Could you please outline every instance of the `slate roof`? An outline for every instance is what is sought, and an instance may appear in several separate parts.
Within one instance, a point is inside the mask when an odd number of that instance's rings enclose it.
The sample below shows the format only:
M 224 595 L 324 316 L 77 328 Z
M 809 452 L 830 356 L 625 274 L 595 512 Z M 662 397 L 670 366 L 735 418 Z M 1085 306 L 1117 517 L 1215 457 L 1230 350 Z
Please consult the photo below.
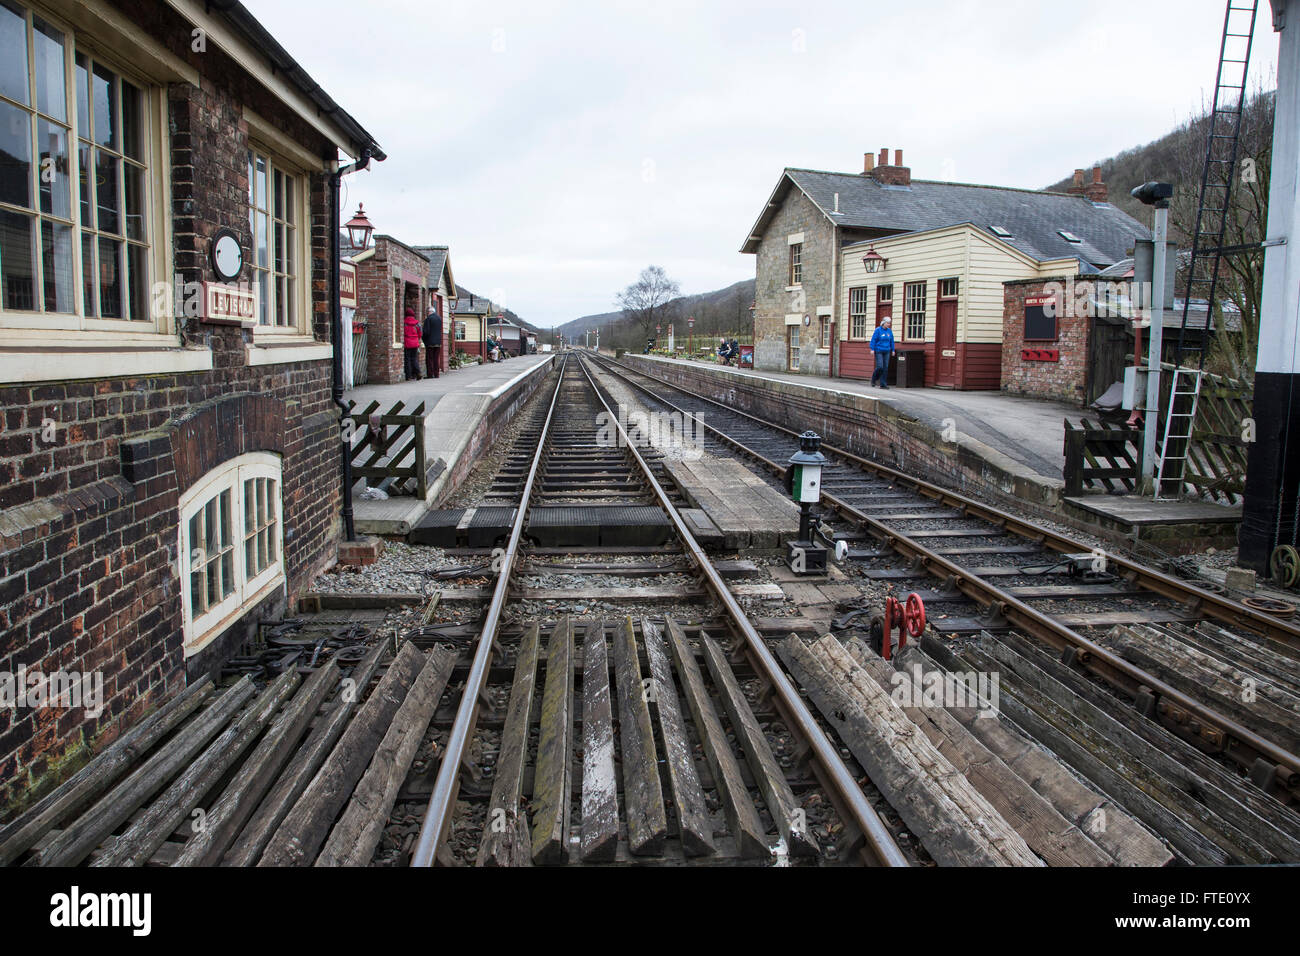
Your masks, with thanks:
M 428 283 L 429 288 L 436 289 L 447 265 L 448 253 L 448 246 L 433 246 L 425 245 L 412 247 L 429 260 Z M 454 280 L 448 270 L 448 284 L 453 295 L 455 294 L 455 285 Z
M 899 234 L 970 222 L 1039 261 L 1075 256 L 1090 271 L 1113 264 L 1127 256 L 1136 238 L 1150 238 L 1149 229 L 1110 203 L 1095 203 L 1079 195 L 1002 187 L 915 180 L 907 187 L 882 185 L 867 175 L 787 168 L 771 199 L 743 244 L 741 252 L 756 253 L 759 238 L 791 187 L 800 188 L 832 222 L 852 228 L 877 229 Z M 1059 231 L 1070 232 L 1082 241 L 1070 243 Z M 1000 236 L 992 230 L 995 226 L 1007 230 L 1011 236 Z M 837 192 L 839 214 L 834 213 Z
M 493 312 L 490 301 L 481 297 L 459 296 L 453 309 L 453 314 L 487 315 Z

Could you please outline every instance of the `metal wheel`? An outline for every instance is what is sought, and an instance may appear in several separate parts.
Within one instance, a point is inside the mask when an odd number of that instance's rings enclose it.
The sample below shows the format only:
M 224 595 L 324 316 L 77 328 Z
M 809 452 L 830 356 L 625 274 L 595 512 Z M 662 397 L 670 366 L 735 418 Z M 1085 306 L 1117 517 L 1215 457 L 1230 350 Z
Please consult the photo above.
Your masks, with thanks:
M 1277 583 L 1286 588 L 1294 587 L 1300 579 L 1300 554 L 1295 547 L 1288 545 L 1279 545 L 1273 552 L 1270 558 L 1269 567 L 1272 578 Z

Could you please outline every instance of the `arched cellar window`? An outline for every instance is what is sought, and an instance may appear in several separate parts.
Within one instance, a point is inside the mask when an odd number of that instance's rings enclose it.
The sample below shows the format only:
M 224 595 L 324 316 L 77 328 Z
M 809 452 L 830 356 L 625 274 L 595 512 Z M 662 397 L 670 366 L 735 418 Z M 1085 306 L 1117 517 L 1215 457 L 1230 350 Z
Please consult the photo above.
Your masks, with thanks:
M 180 498 L 180 556 L 186 656 L 193 654 L 263 598 L 285 584 L 282 550 L 282 467 L 279 455 L 260 452 L 240 456 L 209 472 Z

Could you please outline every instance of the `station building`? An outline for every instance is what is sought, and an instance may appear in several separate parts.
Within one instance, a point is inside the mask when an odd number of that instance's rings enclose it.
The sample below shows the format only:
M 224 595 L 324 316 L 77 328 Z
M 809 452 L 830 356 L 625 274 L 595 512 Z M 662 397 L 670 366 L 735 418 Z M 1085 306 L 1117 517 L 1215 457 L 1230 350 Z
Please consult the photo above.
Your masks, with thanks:
M 454 324 L 453 349 L 473 356 L 484 357 L 486 352 L 485 345 L 488 319 L 492 312 L 491 302 L 472 294 L 466 295 L 462 294 L 455 299 L 452 311 Z
M 0 0 L 0 318 L 0 671 L 100 676 L 103 710 L 0 707 L 0 807 L 29 791 L 86 744 L 106 740 L 195 676 L 217 669 L 263 619 L 280 614 L 338 554 L 339 412 L 332 400 L 331 246 L 338 163 L 385 158 L 373 137 L 322 90 L 241 4 L 130 0 Z
M 879 319 L 890 314 L 898 346 L 924 353 L 924 384 L 955 388 L 999 388 L 1001 363 L 1001 282 L 1052 271 L 1097 272 L 1128 256 L 1136 239 L 1149 236 L 1146 227 L 1106 201 L 1106 187 L 1095 168 L 1090 184 L 1079 169 L 1070 190 L 1062 193 L 912 179 L 900 151 L 881 150 L 878 158 L 866 153 L 861 174 L 786 168 L 740 250 L 756 257 L 755 368 L 823 375 L 870 378 L 871 368 L 867 342 Z M 863 261 L 872 251 L 885 262 L 870 273 Z

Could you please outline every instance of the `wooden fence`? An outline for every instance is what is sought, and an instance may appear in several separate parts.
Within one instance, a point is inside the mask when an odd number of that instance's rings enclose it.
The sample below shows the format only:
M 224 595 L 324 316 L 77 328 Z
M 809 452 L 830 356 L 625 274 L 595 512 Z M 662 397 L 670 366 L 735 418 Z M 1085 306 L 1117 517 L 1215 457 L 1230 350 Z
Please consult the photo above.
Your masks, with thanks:
M 1185 450 L 1178 448 L 1183 442 L 1171 442 L 1172 452 L 1186 455 L 1181 476 L 1174 470 L 1175 482 L 1164 482 L 1162 493 L 1185 494 L 1232 504 L 1240 503 L 1243 497 L 1247 460 L 1249 427 L 1253 406 L 1253 385 L 1248 382 L 1204 372 L 1202 376 L 1190 441 Z M 1173 366 L 1166 366 L 1162 381 L 1162 392 L 1167 403 Z M 1171 473 L 1167 466 L 1164 474 Z
M 425 448 L 424 419 L 425 407 L 423 402 L 404 413 L 404 402 L 398 401 L 385 413 L 379 414 L 379 401 L 372 401 L 363 411 L 357 412 L 355 402 L 350 402 L 347 418 L 352 422 L 352 470 L 354 478 L 362 479 L 390 494 L 412 494 L 425 499 L 428 489 L 428 470 Z

